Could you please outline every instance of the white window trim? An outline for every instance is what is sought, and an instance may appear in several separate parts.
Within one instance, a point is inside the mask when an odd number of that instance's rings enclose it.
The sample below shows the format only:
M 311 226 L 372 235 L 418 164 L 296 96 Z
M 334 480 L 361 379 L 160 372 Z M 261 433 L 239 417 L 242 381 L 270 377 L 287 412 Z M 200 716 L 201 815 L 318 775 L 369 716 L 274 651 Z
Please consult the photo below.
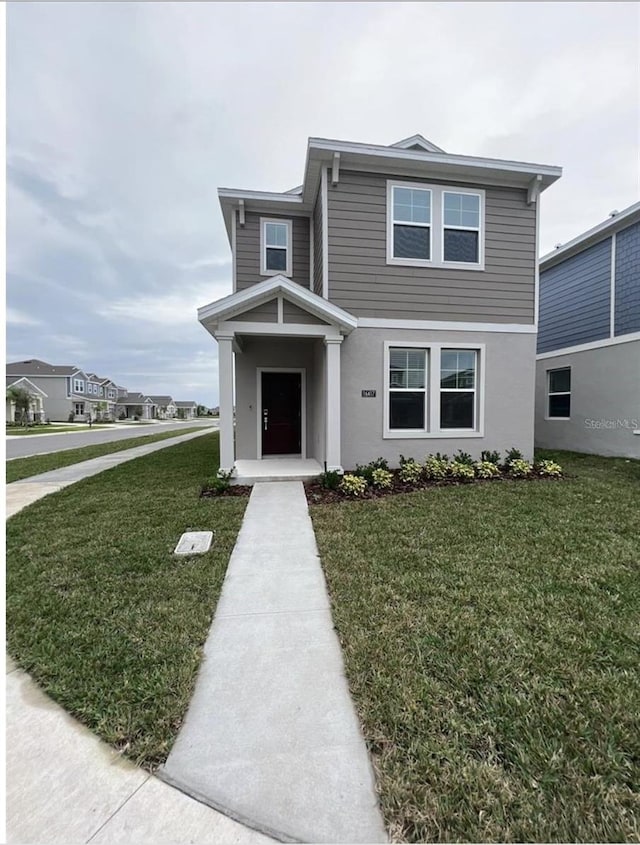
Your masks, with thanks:
M 406 392 L 411 393 L 420 392 L 424 393 L 424 410 L 425 428 L 421 429 L 389 429 L 391 433 L 398 432 L 407 433 L 411 436 L 421 436 L 428 429 L 430 421 L 431 399 L 430 389 L 431 389 L 430 381 L 431 351 L 429 347 L 415 346 L 411 343 L 411 348 L 418 348 L 424 353 L 425 379 L 425 383 L 423 388 L 397 388 L 390 385 L 389 371 L 390 367 L 389 354 L 391 348 L 402 348 L 398 346 L 390 346 L 386 352 L 387 362 L 387 379 L 389 379 L 389 386 L 385 396 L 387 405 L 386 415 L 385 419 L 387 427 L 389 426 L 389 418 L 390 392 Z M 409 348 L 408 344 L 404 348 Z
M 292 219 L 260 217 L 260 261 L 261 265 L 260 269 L 261 275 L 268 276 L 283 275 L 287 277 L 292 277 L 292 254 L 293 250 Z M 284 225 L 287 227 L 286 271 L 276 270 L 268 270 L 266 266 L 266 247 L 265 226 L 269 223 Z
M 566 417 L 550 416 L 549 411 L 549 401 L 551 396 L 571 395 L 572 391 L 557 391 L 551 392 L 550 388 L 551 376 L 552 372 L 568 369 L 571 377 L 571 366 L 569 365 L 548 369 L 546 372 L 546 392 L 545 421 L 571 421 L 571 416 Z
M 279 455 L 267 456 L 263 458 L 262 451 L 262 373 L 266 372 L 289 373 L 301 373 L 301 458 L 306 460 L 307 456 L 306 427 L 307 429 L 306 410 L 306 368 L 289 368 L 267 367 L 258 367 L 256 370 L 256 400 L 257 422 L 257 460 L 266 460 L 277 459 Z
M 456 341 L 445 342 L 413 341 L 398 339 L 384 341 L 383 368 L 383 439 L 460 439 L 484 437 L 485 396 L 486 345 L 482 343 L 471 343 Z M 390 389 L 389 368 L 389 352 L 390 348 L 419 348 L 427 351 L 428 373 L 428 385 L 426 393 L 427 412 L 425 421 L 427 427 L 423 430 L 408 429 L 396 430 L 389 428 L 389 393 Z M 440 429 L 440 385 L 441 353 L 443 349 L 476 350 L 476 392 L 475 429 Z
M 442 393 L 474 393 L 473 412 L 473 425 L 472 429 L 457 429 L 447 428 L 442 430 L 457 432 L 473 430 L 475 432 L 477 425 L 478 405 L 477 386 L 478 382 L 479 356 L 476 349 L 471 350 L 467 347 L 463 345 L 458 345 L 454 346 L 444 346 L 443 349 L 454 350 L 472 351 L 475 353 L 474 372 L 474 388 L 443 388 L 440 382 L 438 399 L 439 401 Z M 438 404 L 440 409 L 440 400 Z
M 75 402 L 74 405 L 74 415 L 77 416 L 81 416 L 85 414 L 85 403 L 83 402 Z M 79 406 L 82 410 L 78 411 Z
M 73 380 L 73 393 L 85 393 L 84 380 L 75 378 Z
M 386 213 L 387 231 L 386 264 L 391 265 L 421 267 L 429 267 L 437 269 L 459 269 L 476 271 L 485 269 L 485 208 L 486 192 L 482 189 L 461 189 L 448 185 L 417 182 L 409 182 L 397 180 L 387 180 L 387 202 Z M 401 187 L 426 190 L 431 191 L 431 215 L 430 232 L 431 238 L 430 259 L 394 258 L 393 253 L 393 191 L 394 187 Z M 477 263 L 465 262 L 444 261 L 444 229 L 443 196 L 444 192 L 476 196 L 480 198 L 480 230 L 469 227 L 445 227 L 479 232 L 479 259 Z M 427 226 L 425 224 L 408 224 L 407 225 Z

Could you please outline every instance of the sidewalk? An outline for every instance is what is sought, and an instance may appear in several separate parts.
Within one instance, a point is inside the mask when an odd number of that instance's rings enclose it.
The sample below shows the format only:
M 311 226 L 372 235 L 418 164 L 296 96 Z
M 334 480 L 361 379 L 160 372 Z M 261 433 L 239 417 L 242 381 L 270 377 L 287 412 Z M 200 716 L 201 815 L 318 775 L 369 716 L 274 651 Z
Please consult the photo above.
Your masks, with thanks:
M 203 430 L 132 448 L 123 450 L 23 479 L 6 485 L 6 518 L 11 517 L 20 510 L 47 495 L 85 478 L 92 476 L 118 465 L 142 456 L 212 432 L 211 428 L 204 428 Z
M 26 673 L 19 669 L 7 658 L 6 693 L 6 841 L 12 845 L 75 845 L 88 842 L 109 845 L 176 845 L 269 845 L 271 840 L 172 788 L 128 761 L 100 740 L 42 692 Z M 7 485 L 7 517 L 56 490 L 134 458 L 209 433 L 210 429 L 104 456 Z
M 372 769 L 345 678 L 340 647 L 333 625 L 329 601 L 302 484 L 298 482 L 258 483 L 253 490 L 231 559 L 209 636 L 194 695 L 186 719 L 160 776 L 169 783 L 250 826 L 284 841 L 357 843 L 388 841 L 378 807 Z

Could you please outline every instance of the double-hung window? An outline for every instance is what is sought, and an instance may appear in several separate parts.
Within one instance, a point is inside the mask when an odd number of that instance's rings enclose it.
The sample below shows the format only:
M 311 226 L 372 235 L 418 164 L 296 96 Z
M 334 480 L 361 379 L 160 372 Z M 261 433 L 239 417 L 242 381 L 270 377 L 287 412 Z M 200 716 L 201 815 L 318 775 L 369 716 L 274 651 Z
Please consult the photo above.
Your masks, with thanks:
M 292 276 L 292 222 L 288 220 L 261 218 L 260 224 L 261 228 L 261 275 L 270 275 L 281 274 L 287 276 Z
M 548 383 L 548 418 L 561 419 L 569 419 L 571 415 L 571 367 L 566 367 L 547 371 Z
M 440 427 L 444 429 L 473 430 L 476 426 L 476 365 L 477 351 L 468 349 L 461 349 L 443 348 L 441 352 L 440 365 Z
M 76 393 L 85 393 L 84 386 L 84 381 L 80 379 L 73 379 L 73 391 Z
M 396 347 L 389 349 L 389 428 L 397 430 L 424 430 L 427 416 L 427 350 L 421 349 Z
M 387 264 L 480 270 L 484 268 L 484 214 L 485 190 L 460 190 L 440 185 L 411 182 L 396 182 L 389 180 L 387 184 Z

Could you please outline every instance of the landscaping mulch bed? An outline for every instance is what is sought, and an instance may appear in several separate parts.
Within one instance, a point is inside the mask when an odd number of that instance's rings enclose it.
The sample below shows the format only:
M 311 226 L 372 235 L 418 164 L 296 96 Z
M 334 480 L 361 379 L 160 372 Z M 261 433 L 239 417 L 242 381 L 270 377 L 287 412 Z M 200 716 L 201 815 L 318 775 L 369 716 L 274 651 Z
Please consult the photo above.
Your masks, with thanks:
M 203 488 L 200 494 L 200 498 L 211 498 L 230 497 L 249 496 L 252 490 L 252 486 L 240 485 L 233 485 L 222 491 Z

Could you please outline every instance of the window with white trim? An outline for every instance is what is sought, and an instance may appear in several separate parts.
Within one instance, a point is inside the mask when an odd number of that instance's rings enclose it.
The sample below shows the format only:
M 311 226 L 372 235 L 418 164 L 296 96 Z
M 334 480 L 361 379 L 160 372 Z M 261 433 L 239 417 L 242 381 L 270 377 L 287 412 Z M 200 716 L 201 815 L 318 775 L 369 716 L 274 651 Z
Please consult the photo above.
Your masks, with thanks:
M 85 392 L 85 384 L 83 380 L 79 379 L 73 379 L 73 391 L 77 393 L 81 393 Z
M 112 399 L 115 398 L 115 393 L 113 390 L 109 390 L 108 393 L 108 398 Z
M 389 351 L 389 428 L 393 430 L 424 430 L 426 426 L 427 414 L 427 351 L 423 349 L 392 347 Z
M 476 429 L 476 365 L 477 351 L 472 349 L 463 349 L 443 348 L 441 352 L 440 365 L 440 429 L 471 430 Z
M 484 269 L 484 216 L 485 190 L 459 190 L 440 185 L 387 180 L 387 263 L 411 266 L 423 266 L 441 268 L 451 267 L 476 270 Z
M 548 418 L 555 419 L 570 419 L 571 413 L 571 367 L 566 367 L 547 371 L 548 385 Z
M 83 402 L 78 402 L 76 403 L 75 404 L 74 411 L 76 416 L 79 416 L 84 415 L 84 410 L 85 406 Z
M 281 274 L 287 276 L 292 276 L 292 222 L 288 220 L 261 218 L 260 224 L 261 228 L 261 275 L 268 275 Z
M 394 259 L 412 259 L 431 260 L 431 193 L 430 189 L 414 188 L 398 185 L 394 185 L 391 192 L 392 196 L 392 254 Z

